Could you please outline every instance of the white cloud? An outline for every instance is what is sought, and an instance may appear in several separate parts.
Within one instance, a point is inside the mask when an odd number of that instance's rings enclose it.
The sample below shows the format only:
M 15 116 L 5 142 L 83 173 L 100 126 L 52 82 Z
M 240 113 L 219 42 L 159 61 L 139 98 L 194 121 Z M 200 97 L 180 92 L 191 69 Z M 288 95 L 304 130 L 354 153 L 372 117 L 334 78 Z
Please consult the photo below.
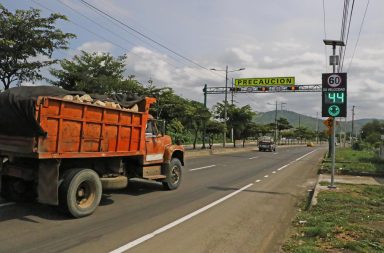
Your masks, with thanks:
M 91 53 L 95 52 L 98 53 L 105 53 L 113 51 L 114 45 L 108 42 L 93 41 L 89 41 L 84 43 L 76 49 L 79 51 L 85 51 Z

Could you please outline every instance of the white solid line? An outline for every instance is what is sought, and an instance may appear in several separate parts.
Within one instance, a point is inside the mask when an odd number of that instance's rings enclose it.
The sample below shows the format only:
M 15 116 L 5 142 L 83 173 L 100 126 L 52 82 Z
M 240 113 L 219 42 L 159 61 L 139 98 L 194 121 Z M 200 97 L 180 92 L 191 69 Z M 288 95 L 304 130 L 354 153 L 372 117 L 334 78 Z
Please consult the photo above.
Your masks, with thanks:
M 261 180 L 257 179 L 259 180 L 254 181 L 257 183 L 261 182 Z
M 214 167 L 217 165 L 211 165 L 207 166 L 197 168 L 191 169 L 189 170 L 192 171 L 200 170 L 208 168 Z
M 248 158 L 249 159 L 252 160 L 250 159 L 255 159 L 259 157 L 257 156 Z
M 253 185 L 252 183 L 247 185 L 236 191 L 229 194 L 220 199 L 215 201 L 210 204 L 203 207 L 187 215 L 156 230 L 152 232 L 122 246 L 110 252 L 111 253 L 120 253 L 128 250 L 154 237 L 159 234 L 168 230 L 182 223 L 203 212 L 209 209 L 230 198 L 238 194 L 248 188 L 252 186 Z
M 9 206 L 9 205 L 13 205 L 16 203 L 14 202 L 9 202 L 1 204 L 0 203 L 0 207 Z

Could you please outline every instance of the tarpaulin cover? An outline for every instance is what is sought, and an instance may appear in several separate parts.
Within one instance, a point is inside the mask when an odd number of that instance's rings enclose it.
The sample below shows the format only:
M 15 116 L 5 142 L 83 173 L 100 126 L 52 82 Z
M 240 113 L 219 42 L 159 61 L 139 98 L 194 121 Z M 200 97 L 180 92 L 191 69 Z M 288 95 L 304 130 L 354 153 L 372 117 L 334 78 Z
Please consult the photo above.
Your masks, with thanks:
M 44 136 L 46 134 L 35 118 L 35 102 L 39 96 L 62 97 L 66 95 L 83 95 L 86 93 L 79 91 L 70 91 L 54 86 L 25 86 L 21 87 L 12 88 L 0 93 L 0 134 L 4 135 L 21 136 L 31 137 L 38 136 Z M 117 103 L 126 108 L 129 108 L 135 104 L 143 100 L 145 98 L 130 94 L 117 94 L 109 96 L 94 94 L 89 94 L 92 98 L 104 101 L 109 101 Z

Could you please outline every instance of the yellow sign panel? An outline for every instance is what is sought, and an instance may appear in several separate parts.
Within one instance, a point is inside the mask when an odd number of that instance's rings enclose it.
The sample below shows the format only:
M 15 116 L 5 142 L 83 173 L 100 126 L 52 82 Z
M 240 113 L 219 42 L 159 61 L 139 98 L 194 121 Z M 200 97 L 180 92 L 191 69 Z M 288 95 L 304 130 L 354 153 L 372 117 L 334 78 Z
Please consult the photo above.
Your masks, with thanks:
M 235 87 L 242 87 L 263 86 L 284 86 L 295 85 L 295 77 L 266 77 L 264 78 L 247 78 L 235 79 L 235 84 L 234 82 Z

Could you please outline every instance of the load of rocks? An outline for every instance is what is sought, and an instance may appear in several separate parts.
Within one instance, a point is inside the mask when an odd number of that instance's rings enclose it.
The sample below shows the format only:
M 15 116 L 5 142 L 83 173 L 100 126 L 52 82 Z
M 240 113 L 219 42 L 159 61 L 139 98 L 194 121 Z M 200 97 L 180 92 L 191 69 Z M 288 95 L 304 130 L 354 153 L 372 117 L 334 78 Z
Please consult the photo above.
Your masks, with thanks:
M 81 96 L 77 95 L 73 96 L 71 95 L 66 95 L 62 98 L 65 100 L 79 102 L 92 104 L 105 107 L 116 109 L 120 109 L 122 110 L 134 112 L 138 112 L 139 110 L 138 105 L 136 104 L 129 108 L 126 108 L 122 106 L 118 103 L 113 102 L 109 101 L 104 101 L 98 100 L 93 99 L 90 95 L 86 94 Z

